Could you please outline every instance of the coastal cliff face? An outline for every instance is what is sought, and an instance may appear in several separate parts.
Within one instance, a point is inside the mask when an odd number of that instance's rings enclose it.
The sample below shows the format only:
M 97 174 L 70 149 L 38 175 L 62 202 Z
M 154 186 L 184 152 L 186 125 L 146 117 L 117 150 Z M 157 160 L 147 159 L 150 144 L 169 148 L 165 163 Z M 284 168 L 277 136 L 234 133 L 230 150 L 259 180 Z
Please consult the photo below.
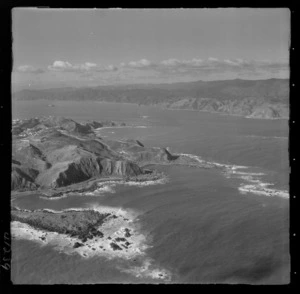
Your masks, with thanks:
M 118 152 L 123 156 L 129 160 L 136 162 L 141 165 L 151 164 L 170 163 L 176 160 L 179 156 L 171 154 L 166 148 L 154 147 L 147 147 L 143 145 L 140 141 L 136 140 L 115 141 L 111 140 L 107 140 L 106 142 L 109 147 Z
M 237 80 L 213 81 L 206 82 L 202 81 L 182 83 L 150 85 L 152 84 L 113 86 L 105 86 L 93 88 L 75 89 L 71 88 L 68 90 L 64 89 L 32 90 L 23 90 L 13 94 L 13 100 L 34 100 L 39 99 L 60 100 L 99 101 L 123 103 L 133 103 L 141 105 L 155 105 L 171 109 L 181 109 L 212 112 L 256 118 L 272 119 L 277 118 L 289 118 L 289 79 L 249 80 Z M 81 127 L 70 124 L 70 129 L 78 129 Z
M 123 143 L 119 141 L 101 139 L 95 130 L 102 126 L 110 124 L 118 125 L 122 126 L 123 124 L 112 122 L 107 122 L 101 123 L 95 122 L 82 124 L 66 118 L 48 117 L 37 118 L 24 120 L 16 120 L 13 122 L 12 167 L 11 190 L 20 190 L 53 189 L 86 181 L 90 179 L 116 177 L 135 177 L 146 173 L 142 167 L 145 163 L 166 162 L 170 161 L 176 158 L 170 154 L 167 150 L 159 148 L 147 148 L 140 142 L 133 140 L 129 140 Z

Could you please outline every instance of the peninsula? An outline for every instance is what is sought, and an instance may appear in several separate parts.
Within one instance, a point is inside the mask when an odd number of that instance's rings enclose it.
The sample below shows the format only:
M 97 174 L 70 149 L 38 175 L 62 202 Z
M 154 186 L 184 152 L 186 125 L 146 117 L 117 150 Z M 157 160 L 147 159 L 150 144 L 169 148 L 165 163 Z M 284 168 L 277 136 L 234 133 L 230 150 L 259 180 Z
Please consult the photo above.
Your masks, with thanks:
M 90 122 L 80 123 L 68 118 L 50 116 L 21 120 L 14 120 L 12 127 L 13 142 L 12 147 L 12 171 L 11 184 L 12 196 L 16 196 L 20 193 L 36 191 L 48 197 L 61 195 L 65 193 L 74 193 L 91 192 L 101 187 L 106 181 L 125 182 L 135 182 L 140 183 L 160 180 L 165 176 L 151 167 L 156 164 L 181 164 L 198 165 L 198 161 L 187 156 L 171 154 L 166 148 L 152 147 L 147 147 L 137 140 L 129 139 L 120 141 L 101 137 L 98 131 L 107 126 L 125 127 L 125 123 L 115 122 Z

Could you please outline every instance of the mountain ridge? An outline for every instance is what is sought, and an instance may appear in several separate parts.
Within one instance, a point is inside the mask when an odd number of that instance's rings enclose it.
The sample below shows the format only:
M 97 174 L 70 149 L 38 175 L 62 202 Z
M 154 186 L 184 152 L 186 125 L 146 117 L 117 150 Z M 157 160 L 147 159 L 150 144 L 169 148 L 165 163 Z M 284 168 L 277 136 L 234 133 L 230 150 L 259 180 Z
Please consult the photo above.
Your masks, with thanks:
M 36 100 L 41 99 L 67 101 L 93 101 L 123 103 L 131 103 L 141 105 L 152 105 L 170 109 L 181 109 L 222 113 L 232 115 L 237 115 L 255 118 L 289 118 L 289 79 L 248 80 L 236 79 L 234 80 L 206 81 L 166 84 L 144 84 L 109 86 L 104 86 L 85 88 L 63 88 L 43 90 L 23 90 L 12 94 L 12 100 Z

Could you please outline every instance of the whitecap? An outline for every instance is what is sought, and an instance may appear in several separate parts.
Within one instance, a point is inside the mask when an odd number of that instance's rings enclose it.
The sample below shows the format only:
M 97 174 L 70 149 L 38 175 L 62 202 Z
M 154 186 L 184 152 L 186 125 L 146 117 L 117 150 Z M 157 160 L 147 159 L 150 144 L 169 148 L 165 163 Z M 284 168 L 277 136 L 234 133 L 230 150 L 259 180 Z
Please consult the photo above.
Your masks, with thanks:
M 38 197 L 45 200 L 49 200 L 53 201 L 58 200 L 65 198 L 69 197 L 68 196 L 67 194 L 64 194 L 60 196 L 55 197 L 57 196 L 50 197 L 52 196 L 48 197 L 50 196 L 40 196 Z
M 192 159 L 196 160 L 199 164 L 200 168 L 204 164 L 211 167 L 216 167 L 226 169 L 222 171 L 223 175 L 227 178 L 234 178 L 239 179 L 245 181 L 237 189 L 243 194 L 247 193 L 251 193 L 259 195 L 270 196 L 276 196 L 284 198 L 289 198 L 289 194 L 287 191 L 278 189 L 268 188 L 275 185 L 272 183 L 264 182 L 260 179 L 264 176 L 266 176 L 266 173 L 259 171 L 258 172 L 248 171 L 246 170 L 253 170 L 253 167 L 240 165 L 233 165 L 214 162 L 207 161 L 203 160 L 200 156 L 189 154 L 182 153 L 177 155 L 185 156 Z M 239 171 L 243 169 L 245 171 Z
M 267 183 L 260 183 L 257 185 L 246 185 L 244 184 L 239 187 L 239 191 L 243 194 L 247 193 L 251 193 L 259 195 L 268 196 L 275 196 L 288 199 L 289 198 L 289 194 L 288 191 L 266 188 L 270 185 Z
M 146 181 L 142 182 L 130 181 L 124 183 L 124 185 L 132 186 L 143 187 L 153 185 L 161 184 L 165 184 L 167 182 L 167 178 L 162 178 L 164 179 Z
M 171 272 L 163 268 L 160 268 L 154 265 L 153 264 L 153 260 L 149 258 L 148 258 L 144 260 L 140 266 L 136 266 L 129 268 L 120 268 L 121 271 L 132 274 L 133 275 L 138 278 L 151 278 L 157 280 L 171 281 Z
M 84 193 L 84 195 L 89 196 L 100 196 L 106 193 L 115 193 L 115 190 L 112 188 L 117 184 L 112 184 L 110 185 L 106 184 L 104 185 L 103 185 L 91 192 L 88 192 Z

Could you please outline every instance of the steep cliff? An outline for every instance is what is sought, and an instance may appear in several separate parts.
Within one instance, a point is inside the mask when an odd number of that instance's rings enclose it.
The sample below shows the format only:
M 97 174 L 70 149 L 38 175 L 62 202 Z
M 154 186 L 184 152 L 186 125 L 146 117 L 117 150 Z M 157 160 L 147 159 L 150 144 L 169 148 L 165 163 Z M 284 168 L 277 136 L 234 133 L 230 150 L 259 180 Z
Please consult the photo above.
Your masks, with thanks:
M 35 182 L 35 178 L 37 174 L 34 170 L 27 170 L 23 168 L 12 166 L 11 181 L 11 190 L 24 189 L 34 189 L 38 187 L 38 186 Z

